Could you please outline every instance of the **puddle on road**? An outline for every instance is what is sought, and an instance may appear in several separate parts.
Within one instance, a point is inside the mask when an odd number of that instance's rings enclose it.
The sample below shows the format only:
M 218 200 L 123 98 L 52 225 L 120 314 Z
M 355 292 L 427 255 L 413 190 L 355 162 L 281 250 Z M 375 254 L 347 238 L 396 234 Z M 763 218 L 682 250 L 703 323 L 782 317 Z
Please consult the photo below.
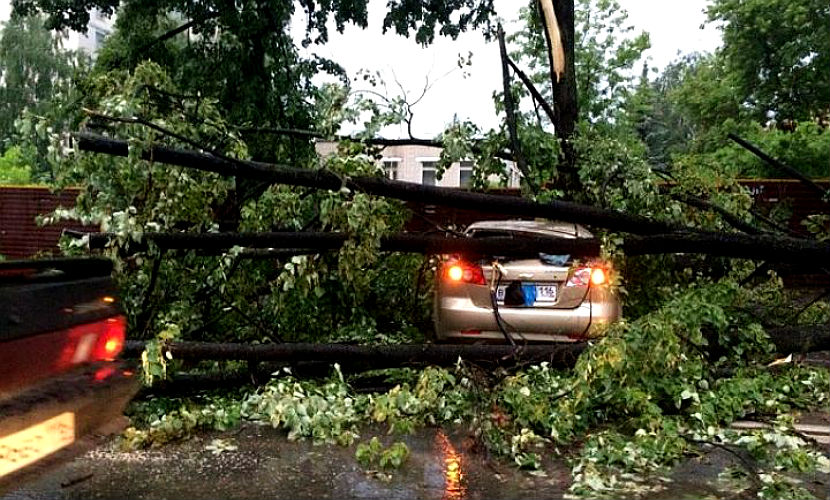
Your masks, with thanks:
M 569 483 L 569 471 L 563 463 L 547 463 L 548 477 L 530 476 L 506 462 L 496 460 L 478 452 L 473 438 L 461 432 L 446 432 L 440 429 L 422 429 L 411 435 L 387 436 L 382 428 L 363 433 L 361 442 L 377 435 L 386 446 L 395 441 L 404 441 L 410 448 L 410 457 L 400 470 L 392 472 L 391 478 L 362 469 L 354 458 L 355 446 L 345 447 L 287 441 L 285 433 L 264 426 L 247 425 L 237 431 L 207 435 L 157 450 L 123 453 L 104 446 L 11 493 L 1 500 L 68 499 L 211 499 L 216 498 L 327 499 L 331 498 L 471 500 L 489 498 L 561 498 Z M 214 455 L 204 448 L 215 437 L 232 438 L 239 449 Z M 61 484 L 92 474 L 89 478 L 70 487 L 61 488 Z

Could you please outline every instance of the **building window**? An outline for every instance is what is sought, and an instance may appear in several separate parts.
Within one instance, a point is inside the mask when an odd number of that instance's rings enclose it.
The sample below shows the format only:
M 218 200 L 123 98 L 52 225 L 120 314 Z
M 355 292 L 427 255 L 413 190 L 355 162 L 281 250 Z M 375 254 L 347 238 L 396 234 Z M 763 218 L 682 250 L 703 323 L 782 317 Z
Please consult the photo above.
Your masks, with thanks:
M 101 48 L 104 44 L 107 37 L 108 33 L 102 30 L 94 29 L 94 41 L 96 50 Z
M 399 180 L 399 160 L 395 159 L 384 159 L 382 162 L 382 167 L 387 177 L 392 180 Z
M 436 185 L 436 171 L 437 161 L 421 161 L 422 167 L 422 184 L 427 185 Z
M 470 187 L 472 181 L 473 161 L 460 161 L 459 179 L 459 183 L 460 187 Z

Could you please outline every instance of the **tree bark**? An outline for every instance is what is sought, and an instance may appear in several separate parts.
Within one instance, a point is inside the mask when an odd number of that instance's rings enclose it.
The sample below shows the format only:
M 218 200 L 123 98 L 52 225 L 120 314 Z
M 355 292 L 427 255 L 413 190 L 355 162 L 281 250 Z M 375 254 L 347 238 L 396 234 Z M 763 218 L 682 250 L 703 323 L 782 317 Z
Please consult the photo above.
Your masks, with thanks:
M 540 252 L 555 254 L 567 254 L 583 257 L 599 256 L 600 246 L 599 240 L 585 238 L 573 239 L 538 236 L 522 238 L 491 237 L 483 238 L 460 238 L 402 233 L 382 238 L 380 250 L 414 253 L 460 253 L 480 255 L 496 255 L 513 256 L 536 255 Z M 343 233 L 319 232 L 274 232 L 270 233 L 144 233 L 143 241 L 152 241 L 162 250 L 176 250 L 226 251 L 234 246 L 261 249 L 294 250 L 298 255 L 316 250 L 320 252 L 338 250 L 349 237 Z M 67 236 L 88 237 L 90 248 L 103 249 L 113 235 L 109 233 L 87 233 L 66 231 Z M 135 243 L 134 249 L 146 249 L 146 244 Z
M 645 236 L 630 236 L 624 239 L 622 248 L 627 255 L 693 253 L 717 256 L 797 263 L 812 262 L 821 263 L 830 261 L 830 243 L 779 237 L 768 235 L 748 235 L 728 233 L 674 233 Z M 521 238 L 490 237 L 473 239 L 403 233 L 382 238 L 379 250 L 415 253 L 461 253 L 477 255 L 534 256 L 540 252 L 556 254 L 568 254 L 581 257 L 599 256 L 600 245 L 597 239 L 573 239 L 537 236 Z M 343 233 L 277 232 L 273 233 L 144 233 L 145 240 L 151 240 L 162 249 L 184 249 L 222 252 L 235 246 L 284 250 L 296 249 L 297 254 L 308 253 L 313 249 L 324 251 L 338 250 L 349 237 Z M 105 233 L 86 233 L 66 231 L 68 235 L 78 237 L 87 236 L 90 248 L 103 248 L 113 235 Z M 141 250 L 145 246 L 135 243 L 132 250 Z
M 573 367 L 580 353 L 586 348 L 586 343 L 531 345 L 514 349 L 511 345 L 419 344 L 374 346 L 335 344 L 292 343 L 255 345 L 239 344 L 224 344 L 200 342 L 175 342 L 167 346 L 174 359 L 211 360 L 241 360 L 254 362 L 275 361 L 302 362 L 315 361 L 353 365 L 358 364 L 373 368 L 393 367 L 411 364 L 427 364 L 449 366 L 456 364 L 459 359 L 478 363 L 511 364 L 518 362 L 538 362 L 547 361 L 558 367 Z M 138 356 L 145 346 L 143 341 L 127 341 L 123 355 L 130 357 Z
M 277 361 L 298 363 L 313 361 L 354 365 L 363 365 L 373 368 L 391 367 L 412 364 L 454 365 L 460 359 L 478 363 L 511 364 L 519 362 L 549 362 L 552 366 L 566 368 L 574 366 L 579 355 L 588 347 L 584 342 L 523 346 L 516 349 L 506 344 L 471 345 L 465 344 L 412 344 L 375 346 L 331 344 L 290 343 L 253 345 L 233 343 L 226 344 L 188 341 L 170 343 L 167 347 L 174 359 L 191 360 L 238 360 L 254 362 Z M 800 353 L 830 350 L 830 325 L 773 328 L 766 330 L 779 353 Z M 137 357 L 144 348 L 144 341 L 127 341 L 124 352 L 125 357 Z
M 625 238 L 623 248 L 626 255 L 637 255 L 679 253 L 696 253 L 728 257 L 799 263 L 809 262 L 822 263 L 830 261 L 830 244 L 814 241 L 797 239 L 768 235 L 748 235 L 733 233 L 714 233 L 706 235 L 691 233 L 667 234 L 643 236 L 630 236 Z
M 551 22 L 542 11 L 540 17 L 544 25 L 544 32 L 548 47 L 553 94 L 555 117 L 554 126 L 557 137 L 560 141 L 561 150 L 558 180 L 557 185 L 567 193 L 578 193 L 581 187 L 581 183 L 576 168 L 576 156 L 572 141 L 578 117 L 578 106 L 574 59 L 575 49 L 575 35 L 574 4 L 573 0 L 552 0 L 564 55 L 564 73 L 560 75 L 555 73 L 552 54 L 553 48 L 553 42 L 550 38 L 547 23 Z
M 812 325 L 810 326 L 793 326 L 772 328 L 767 331 L 776 347 L 779 353 L 803 353 L 830 350 L 830 325 Z

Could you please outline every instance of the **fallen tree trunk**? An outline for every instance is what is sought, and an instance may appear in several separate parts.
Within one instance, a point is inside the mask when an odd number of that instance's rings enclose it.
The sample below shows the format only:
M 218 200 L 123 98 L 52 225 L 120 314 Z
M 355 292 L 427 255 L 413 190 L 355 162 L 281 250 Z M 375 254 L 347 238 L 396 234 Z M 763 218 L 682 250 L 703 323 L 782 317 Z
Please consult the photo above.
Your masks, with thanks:
M 215 343 L 184 341 L 171 343 L 167 347 L 174 359 L 193 360 L 231 360 L 255 362 L 274 361 L 294 363 L 314 361 L 352 365 L 363 365 L 373 368 L 393 367 L 411 364 L 430 364 L 448 366 L 455 364 L 459 359 L 479 363 L 512 364 L 518 362 L 549 362 L 552 366 L 566 368 L 574 366 L 578 357 L 587 347 L 587 343 L 532 345 L 521 347 L 517 350 L 508 344 L 478 345 L 454 344 L 412 344 L 375 346 L 332 344 L 291 343 L 254 345 L 231 343 Z M 785 354 L 830 350 L 830 325 L 773 328 L 766 331 L 779 352 Z M 125 356 L 132 357 L 139 355 L 144 347 L 144 341 L 128 341 L 125 347 Z
M 375 195 L 411 201 L 444 205 L 459 208 L 480 210 L 484 212 L 527 217 L 538 217 L 590 225 L 628 233 L 648 235 L 659 234 L 654 252 L 648 252 L 649 240 L 631 241 L 636 253 L 706 253 L 725 256 L 744 257 L 735 253 L 737 247 L 752 248 L 761 245 L 768 247 L 766 251 L 754 251 L 758 258 L 788 261 L 797 261 L 818 256 L 826 260 L 830 253 L 830 244 L 784 237 L 762 238 L 751 235 L 737 235 L 693 230 L 616 211 L 568 202 L 558 201 L 539 203 L 511 196 L 493 195 L 391 180 L 380 177 L 360 177 L 342 178 L 330 171 L 303 169 L 258 162 L 222 158 L 206 153 L 156 146 L 141 151 L 143 159 L 203 170 L 231 176 L 239 176 L 268 182 L 335 190 L 345 187 Z M 127 142 L 82 132 L 78 137 L 81 150 L 127 157 L 129 147 Z M 699 250 L 682 248 L 676 243 L 682 240 L 696 243 Z M 718 245 L 727 240 L 730 250 L 719 254 Z
M 373 368 L 394 367 L 411 364 L 428 364 L 446 366 L 454 365 L 459 359 L 479 363 L 512 364 L 519 362 L 539 362 L 546 361 L 557 367 L 572 367 L 587 344 L 581 343 L 524 346 L 515 351 L 511 345 L 482 345 L 416 344 L 375 346 L 331 344 L 291 343 L 252 345 L 231 343 L 227 344 L 187 341 L 170 343 L 167 347 L 174 359 L 191 360 L 231 360 L 255 362 L 278 361 L 295 363 L 313 361 L 353 365 L 358 364 Z M 127 341 L 124 356 L 134 357 L 140 354 L 144 347 L 144 341 Z
M 637 234 L 666 233 L 683 228 L 642 217 L 575 203 L 560 201 L 540 203 L 513 196 L 493 195 L 392 180 L 382 177 L 363 176 L 343 178 L 328 170 L 312 170 L 260 162 L 222 158 L 208 153 L 157 146 L 141 150 L 141 157 L 146 160 L 212 172 L 222 175 L 243 177 L 276 184 L 283 184 L 338 191 L 344 187 L 365 193 L 408 201 L 433 204 L 520 217 L 538 217 L 597 226 L 612 230 Z M 81 150 L 127 157 L 129 150 L 128 142 L 88 133 L 78 133 L 78 145 Z
M 763 234 L 751 235 L 732 233 L 713 233 L 709 234 L 687 233 L 674 233 L 643 236 L 630 236 L 625 238 L 623 246 L 626 255 L 636 255 L 682 253 L 694 253 L 728 257 L 764 260 L 775 262 L 793 262 L 797 263 L 814 262 L 818 266 L 830 260 L 830 243 L 776 236 Z
M 830 350 L 830 325 L 819 325 L 805 326 L 795 325 L 797 326 L 778 327 L 767 331 L 771 339 L 780 353 L 803 353 Z
M 586 257 L 599 255 L 600 245 L 598 240 L 585 238 L 573 239 L 537 236 L 518 238 L 498 237 L 476 238 L 461 238 L 427 235 L 400 233 L 382 239 L 380 250 L 415 253 L 463 253 L 513 256 L 524 255 L 538 255 L 539 252 L 576 255 Z M 152 242 L 162 249 L 185 249 L 211 251 L 225 251 L 235 246 L 262 249 L 295 249 L 297 254 L 309 253 L 313 248 L 321 252 L 339 249 L 348 239 L 347 234 L 328 232 L 272 232 L 268 233 L 144 233 L 143 240 Z M 104 248 L 113 235 L 109 233 L 89 233 L 66 231 L 68 235 L 88 238 L 90 248 Z M 146 244 L 136 243 L 135 248 L 146 248 Z
M 644 236 L 628 236 L 621 245 L 627 255 L 694 253 L 718 256 L 766 260 L 774 262 L 830 262 L 830 243 L 765 235 L 746 235 L 730 233 L 675 233 Z M 572 239 L 538 236 L 515 238 L 496 237 L 482 238 L 462 238 L 406 233 L 399 233 L 382 239 L 380 250 L 417 253 L 453 253 L 458 252 L 479 255 L 495 255 L 512 256 L 535 255 L 540 252 L 590 257 L 599 255 L 600 245 L 597 239 Z M 236 246 L 251 248 L 298 249 L 298 253 L 309 253 L 310 248 L 324 252 L 338 249 L 349 237 L 342 233 L 320 232 L 274 232 L 270 233 L 144 233 L 144 240 L 152 241 L 162 249 L 186 249 L 221 252 Z M 88 238 L 90 248 L 104 248 L 113 234 L 107 233 L 87 233 L 67 231 L 69 235 Z M 135 243 L 135 249 L 145 248 L 146 244 Z

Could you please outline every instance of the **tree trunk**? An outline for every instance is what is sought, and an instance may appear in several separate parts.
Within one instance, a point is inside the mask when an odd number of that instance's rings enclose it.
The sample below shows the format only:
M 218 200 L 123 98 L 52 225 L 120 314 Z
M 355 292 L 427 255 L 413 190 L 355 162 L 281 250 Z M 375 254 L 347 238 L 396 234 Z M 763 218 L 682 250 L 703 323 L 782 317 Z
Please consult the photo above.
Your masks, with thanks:
M 560 142 L 561 152 L 558 170 L 557 186 L 565 191 L 566 195 L 570 196 L 581 191 L 581 184 L 576 167 L 576 162 L 573 138 L 578 117 L 578 106 L 575 67 L 575 33 L 574 0 L 552 0 L 553 7 L 564 54 L 564 73 L 558 74 L 554 71 L 553 56 L 553 46 L 555 42 L 550 39 L 548 27 L 549 19 L 543 13 L 540 17 L 545 26 L 544 32 L 550 56 L 551 78 L 555 114 L 556 118 L 554 122 L 555 132 Z
M 343 187 L 368 194 L 415 202 L 441 205 L 521 217 L 538 217 L 596 226 L 612 230 L 637 234 L 664 233 L 684 228 L 642 217 L 570 202 L 558 201 L 539 203 L 513 196 L 491 195 L 457 189 L 390 180 L 386 178 L 362 176 L 343 178 L 328 170 L 313 170 L 260 162 L 230 159 L 196 151 L 176 149 L 162 146 L 154 146 L 141 151 L 141 157 L 145 160 L 197 169 L 229 176 L 239 175 L 276 184 L 283 184 L 339 191 Z M 78 145 L 80 150 L 127 157 L 129 149 L 128 142 L 88 133 L 78 133 Z
M 582 238 L 576 239 L 536 236 L 521 238 L 497 237 L 475 238 L 460 238 L 417 234 L 400 233 L 382 238 L 379 250 L 426 254 L 459 253 L 478 255 L 538 256 L 539 252 L 554 254 L 566 254 L 583 257 L 595 257 L 599 255 L 600 243 L 595 239 Z M 274 232 L 270 233 L 144 233 L 143 241 L 152 241 L 162 250 L 198 250 L 220 252 L 226 251 L 235 246 L 259 249 L 272 249 L 294 255 L 317 253 L 339 249 L 348 238 L 345 233 L 322 232 Z M 113 235 L 108 233 L 84 233 L 65 231 L 69 235 L 88 238 L 90 248 L 100 249 L 105 247 Z M 135 243 L 130 249 L 137 250 L 146 248 L 146 243 Z
M 505 344 L 470 345 L 464 344 L 410 344 L 377 346 L 330 344 L 292 343 L 254 345 L 231 343 L 215 343 L 184 341 L 169 344 L 168 349 L 174 359 L 191 360 L 240 360 L 254 362 L 274 361 L 289 362 L 322 362 L 358 365 L 374 368 L 392 367 L 413 364 L 453 365 L 460 359 L 477 363 L 512 364 L 519 362 L 549 362 L 552 366 L 566 368 L 574 366 L 578 357 L 588 346 L 583 342 L 524 346 L 517 349 Z M 830 325 L 771 328 L 767 331 L 778 352 L 784 354 L 830 350 Z M 144 347 L 144 341 L 127 341 L 124 353 L 126 357 L 134 357 L 140 354 Z
M 830 243 L 763 235 L 749 235 L 733 233 L 676 233 L 645 236 L 629 236 L 624 239 L 622 248 L 627 255 L 693 253 L 717 256 L 797 263 L 830 261 Z M 427 254 L 458 253 L 487 256 L 536 256 L 540 252 L 556 254 L 568 254 L 580 257 L 594 257 L 599 255 L 600 245 L 597 239 L 573 239 L 539 236 L 516 238 L 493 237 L 481 238 L 460 238 L 417 234 L 399 233 L 382 238 L 379 250 Z M 208 253 L 226 251 L 234 246 L 277 250 L 289 253 L 293 248 L 297 255 L 339 249 L 349 236 L 342 233 L 320 232 L 276 232 L 272 233 L 144 233 L 144 240 L 151 240 L 163 250 L 201 250 Z M 87 233 L 64 231 L 69 235 L 88 238 L 90 248 L 103 248 L 113 235 L 106 233 Z M 135 251 L 145 248 L 145 244 L 136 243 L 130 248 Z
M 273 361 L 294 362 L 314 361 L 365 366 L 372 369 L 417 364 L 452 366 L 460 359 L 477 363 L 512 365 L 518 362 L 539 362 L 546 361 L 557 367 L 573 367 L 580 353 L 587 347 L 585 343 L 541 345 L 531 345 L 515 349 L 509 345 L 446 345 L 424 344 L 373 346 L 334 344 L 291 343 L 258 345 L 209 343 L 203 342 L 174 342 L 167 347 L 174 359 L 207 360 L 241 360 L 255 362 Z M 143 341 L 127 341 L 124 353 L 127 357 L 139 356 L 145 345 Z

